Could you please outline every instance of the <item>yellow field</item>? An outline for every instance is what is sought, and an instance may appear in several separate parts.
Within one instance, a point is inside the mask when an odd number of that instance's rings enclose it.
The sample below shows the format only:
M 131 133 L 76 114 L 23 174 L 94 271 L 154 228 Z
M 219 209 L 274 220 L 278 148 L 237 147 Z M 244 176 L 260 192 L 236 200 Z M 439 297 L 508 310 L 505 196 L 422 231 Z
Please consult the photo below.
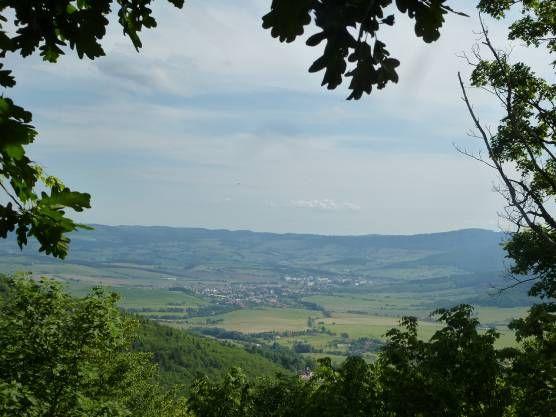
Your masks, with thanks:
M 220 315 L 211 316 L 210 319 L 214 322 L 214 326 L 223 328 L 229 330 L 236 330 L 245 333 L 256 333 L 274 331 L 280 332 L 287 331 L 298 331 L 307 329 L 309 316 L 320 320 L 322 316 L 321 312 L 301 309 L 262 308 L 258 309 L 243 309 Z M 206 325 L 206 318 L 189 319 L 190 325 Z
M 475 307 L 475 313 L 477 314 L 481 324 L 488 325 L 486 324 L 504 325 L 508 324 L 512 319 L 519 318 L 525 316 L 528 308 L 524 307 L 500 308 L 502 307 L 479 307 Z

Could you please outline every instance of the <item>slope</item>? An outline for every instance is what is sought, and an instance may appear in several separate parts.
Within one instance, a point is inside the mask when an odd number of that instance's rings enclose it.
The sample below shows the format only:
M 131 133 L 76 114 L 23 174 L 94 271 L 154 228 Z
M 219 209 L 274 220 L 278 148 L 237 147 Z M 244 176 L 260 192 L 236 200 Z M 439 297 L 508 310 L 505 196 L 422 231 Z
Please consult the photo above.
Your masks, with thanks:
M 232 367 L 241 367 L 250 379 L 261 376 L 270 376 L 279 373 L 287 374 L 292 373 L 258 354 L 247 352 L 244 348 L 227 343 L 223 343 L 206 337 L 196 335 L 189 332 L 158 324 L 149 320 L 141 319 L 137 338 L 134 343 L 134 350 L 153 353 L 153 359 L 159 366 L 163 383 L 167 385 L 178 384 L 189 385 L 198 376 L 205 375 L 212 379 L 217 379 L 222 376 Z

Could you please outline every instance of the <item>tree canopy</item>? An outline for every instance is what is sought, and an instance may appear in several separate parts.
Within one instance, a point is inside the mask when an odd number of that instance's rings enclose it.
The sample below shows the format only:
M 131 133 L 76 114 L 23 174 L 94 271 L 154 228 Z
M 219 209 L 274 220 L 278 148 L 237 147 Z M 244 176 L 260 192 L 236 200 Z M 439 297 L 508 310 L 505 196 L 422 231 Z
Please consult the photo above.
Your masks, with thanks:
M 511 271 L 515 276 L 515 285 L 525 282 L 535 281 L 530 294 L 550 299 L 556 296 L 556 216 L 553 209 L 556 198 L 556 87 L 553 80 L 537 75 L 529 64 L 514 58 L 511 52 L 497 47 L 495 43 L 500 41 L 492 38 L 486 25 L 482 23 L 482 45 L 485 52 L 476 49 L 469 61 L 473 68 L 470 80 L 471 87 L 487 91 L 500 106 L 503 116 L 495 128 L 484 125 L 477 110 L 472 105 L 468 90 L 460 75 L 460 82 L 464 98 L 475 128 L 475 137 L 482 142 L 486 150 L 486 157 L 471 155 L 496 171 L 502 183 L 499 191 L 507 201 L 504 216 L 515 228 L 511 238 L 506 245 L 508 257 L 513 261 Z M 480 8 L 498 19 L 504 17 L 515 3 L 522 3 L 522 16 L 510 25 L 509 38 L 546 50 L 547 61 L 555 65 L 554 56 L 556 49 L 556 4 L 552 1 L 519 2 L 489 1 L 480 1 Z
M 415 36 L 428 43 L 435 41 L 440 37 L 440 29 L 444 23 L 444 14 L 453 11 L 446 0 L 431 1 L 427 0 L 357 0 L 345 1 L 287 0 L 273 0 L 270 12 L 263 17 L 263 27 L 271 30 L 271 35 L 283 42 L 292 42 L 304 33 L 306 27 L 313 23 L 318 31 L 307 39 L 306 44 L 312 48 L 324 43 L 323 54 L 309 67 L 309 72 L 324 71 L 322 85 L 333 90 L 341 84 L 343 77 L 350 78 L 349 88 L 351 92 L 347 99 L 360 99 L 364 93 L 370 94 L 373 88 L 383 89 L 390 81 L 395 83 L 399 80 L 396 68 L 401 64 L 398 59 L 391 57 L 386 44 L 378 39 L 382 26 L 394 26 L 397 14 L 387 14 L 389 7 L 395 3 L 395 8 L 399 15 L 405 15 L 414 20 Z
M 28 417 L 127 416 L 186 416 L 185 406 L 160 386 L 156 365 L 151 362 L 149 353 L 132 352 L 131 346 L 137 327 L 136 321 L 121 314 L 116 304 L 119 297 L 96 288 L 85 298 L 75 298 L 67 294 L 59 283 L 47 280 L 35 281 L 22 277 L 8 279 L 0 278 L 1 287 L 0 298 L 0 415 Z
M 388 339 L 376 363 L 370 364 L 359 357 L 350 357 L 338 368 L 333 367 L 329 359 L 322 359 L 311 377 L 306 381 L 285 376 L 249 382 L 239 370 L 233 370 L 221 383 L 202 378 L 194 385 L 188 400 L 189 409 L 198 417 L 213 416 L 248 417 L 269 416 L 292 417 L 337 417 L 341 416 L 368 417 L 412 417 L 416 416 L 461 417 L 503 416 L 524 417 L 553 415 L 556 411 L 556 402 L 553 386 L 555 376 L 554 357 L 554 330 L 544 328 L 551 336 L 523 332 L 518 334 L 529 339 L 523 350 L 517 349 L 497 350 L 494 344 L 499 335 L 493 330 L 482 331 L 470 306 L 463 305 L 435 312 L 444 326 L 428 341 L 420 339 L 417 334 L 418 326 L 414 317 L 403 318 L 401 328 L 389 330 Z M 538 317 L 531 320 L 530 326 L 539 325 Z

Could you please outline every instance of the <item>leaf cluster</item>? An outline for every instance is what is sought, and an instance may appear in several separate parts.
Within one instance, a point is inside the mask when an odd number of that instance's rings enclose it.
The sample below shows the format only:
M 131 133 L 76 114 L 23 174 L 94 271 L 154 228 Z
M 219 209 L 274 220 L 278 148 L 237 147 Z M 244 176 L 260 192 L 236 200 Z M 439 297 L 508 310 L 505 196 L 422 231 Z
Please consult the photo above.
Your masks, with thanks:
M 501 50 L 495 46 L 484 23 L 482 27 L 482 44 L 488 56 L 475 51 L 476 62 L 470 62 L 474 67 L 470 78 L 472 86 L 491 93 L 502 109 L 503 115 L 495 129 L 483 125 L 470 103 L 466 89 L 460 79 L 465 101 L 478 133 L 474 136 L 482 141 L 488 153 L 488 161 L 480 159 L 497 172 L 502 182 L 499 191 L 506 200 L 505 218 L 517 228 L 505 246 L 511 262 L 510 271 L 515 282 L 514 286 L 524 282 L 535 281 L 529 295 L 552 299 L 556 293 L 556 216 L 553 209 L 556 197 L 556 86 L 550 77 L 542 77 L 535 73 L 527 62 L 514 62 L 510 52 Z M 522 41 L 529 45 L 541 48 L 552 61 L 556 48 L 556 5 L 555 1 L 533 0 L 481 0 L 478 8 L 496 18 L 519 15 L 510 25 L 509 39 Z
M 514 7 L 520 7 L 519 13 L 522 15 L 509 26 L 509 39 L 514 40 L 522 40 L 528 45 L 536 46 L 537 47 L 545 44 L 548 50 L 553 53 L 556 52 L 556 5 L 554 1 L 550 0 L 480 0 L 479 5 L 479 10 L 499 19 L 506 17 Z
M 136 321 L 122 315 L 116 305 L 118 298 L 115 294 L 108 294 L 100 289 L 95 289 L 85 298 L 75 298 L 68 295 L 58 282 L 46 280 L 37 281 L 19 277 L 2 280 L 7 293 L 0 305 L 0 416 L 41 417 L 65 417 L 98 416 L 122 417 L 130 415 L 144 417 L 179 417 L 187 415 L 184 404 L 159 386 L 156 366 L 150 361 L 150 354 L 131 352 L 131 341 L 137 326 Z
M 31 124 L 31 114 L 15 104 L 10 99 L 0 97 L 0 185 L 6 193 L 9 199 L 8 203 L 0 205 L 0 237 L 5 238 L 9 232 L 15 231 L 19 246 L 23 247 L 31 236 L 37 239 L 40 245 L 39 250 L 57 257 L 63 258 L 67 253 L 70 240 L 66 234 L 84 226 L 77 224 L 66 215 L 66 210 L 71 209 L 78 212 L 90 207 L 90 195 L 71 190 L 55 178 L 45 176 L 42 169 L 27 157 L 25 146 L 33 142 L 36 136 L 36 132 Z
M 273 0 L 270 12 L 263 17 L 263 27 L 271 30 L 271 35 L 283 42 L 292 42 L 304 33 L 306 27 L 313 23 L 318 31 L 306 40 L 307 46 L 314 47 L 323 44 L 322 55 L 314 61 L 308 72 L 324 71 L 322 85 L 330 89 L 334 89 L 341 84 L 344 77 L 351 78 L 349 88 L 351 92 L 347 99 L 360 99 L 364 93 L 370 94 L 373 88 L 383 89 L 390 81 L 396 83 L 398 79 L 397 68 L 401 62 L 391 57 L 385 43 L 378 39 L 381 27 L 395 25 L 395 14 L 387 14 L 387 9 L 395 4 L 392 0 Z M 395 0 L 398 15 L 405 15 L 414 20 L 415 35 L 429 44 L 439 38 L 445 14 L 452 10 L 445 0 Z
M 453 308 L 438 310 L 433 314 L 445 325 L 428 341 L 419 339 L 417 319 L 410 317 L 402 319 L 401 328 L 389 330 L 388 340 L 375 364 L 369 364 L 359 357 L 350 357 L 337 369 L 333 368 L 329 359 L 323 358 L 308 380 L 281 376 L 250 382 L 236 369 L 221 383 L 204 378 L 198 381 L 189 395 L 188 405 L 195 416 L 232 416 L 329 417 L 350 416 L 359 417 L 470 416 L 502 416 L 525 417 L 552 415 L 554 411 L 554 347 L 555 327 L 554 306 L 534 307 L 529 316 L 512 325 L 524 341 L 522 349 L 496 350 L 494 344 L 498 336 L 495 330 L 482 330 L 469 305 L 461 305 Z
M 509 402 L 509 398 L 498 380 L 502 374 L 502 367 L 493 344 L 499 335 L 493 329 L 480 333 L 478 320 L 472 316 L 472 307 L 468 305 L 462 305 L 449 309 L 441 309 L 433 313 L 445 326 L 434 334 L 429 342 L 418 339 L 416 318 L 405 318 L 402 322 L 402 329 L 392 329 L 387 334 L 389 341 L 384 348 L 379 360 L 380 372 L 379 380 L 383 391 L 385 406 L 395 415 L 403 416 L 418 415 L 441 416 L 502 416 Z

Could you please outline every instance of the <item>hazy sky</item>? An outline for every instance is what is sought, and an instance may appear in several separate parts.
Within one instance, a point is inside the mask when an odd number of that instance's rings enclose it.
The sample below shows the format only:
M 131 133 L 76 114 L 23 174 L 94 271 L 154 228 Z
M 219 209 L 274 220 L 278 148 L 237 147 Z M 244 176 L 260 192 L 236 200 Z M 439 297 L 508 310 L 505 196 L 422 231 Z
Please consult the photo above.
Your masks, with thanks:
M 31 149 L 31 156 L 73 188 L 92 193 L 94 208 L 80 219 L 94 223 L 190 226 L 284 232 L 308 232 L 332 234 L 411 233 L 472 227 L 497 228 L 502 201 L 492 190 L 497 178 L 476 162 L 459 155 L 452 145 L 475 146 L 465 133 L 471 126 L 460 98 L 456 76 L 458 70 L 468 73 L 470 68 L 456 55 L 471 48 L 477 37 L 478 25 L 475 12 L 472 18 L 450 17 L 439 42 L 429 46 L 416 39 L 407 21 L 400 21 L 387 35 L 391 53 L 402 61 L 400 82 L 357 102 L 346 102 L 345 84 L 333 93 L 320 88 L 321 74 L 307 74 L 307 68 L 318 53 L 300 42 L 283 46 L 260 27 L 260 20 L 271 0 L 190 0 L 181 12 L 158 0 L 155 11 L 160 27 L 143 35 L 144 49 L 138 55 L 114 24 L 104 43 L 107 57 L 93 61 L 80 61 L 70 54 L 55 66 L 38 60 L 9 58 L 8 65 L 15 70 L 18 86 L 8 94 L 33 112 L 41 137 Z M 494 103 L 477 96 L 477 106 L 485 119 L 495 120 Z M 502 42 L 503 33 L 491 26 Z

